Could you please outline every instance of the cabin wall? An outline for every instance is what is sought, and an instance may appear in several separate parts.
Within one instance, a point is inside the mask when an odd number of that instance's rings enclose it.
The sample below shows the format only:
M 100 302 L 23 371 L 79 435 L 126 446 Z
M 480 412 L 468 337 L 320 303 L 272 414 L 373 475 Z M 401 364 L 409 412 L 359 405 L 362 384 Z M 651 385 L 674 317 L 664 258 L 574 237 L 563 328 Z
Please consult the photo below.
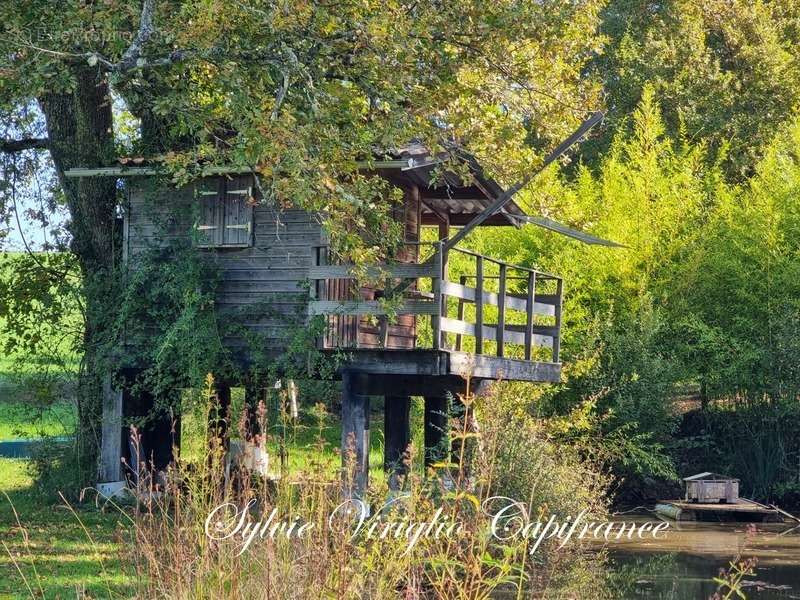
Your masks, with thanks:
M 289 334 L 295 326 L 305 320 L 308 299 L 307 270 L 312 263 L 313 247 L 325 243 L 325 234 L 317 216 L 302 210 L 288 209 L 277 211 L 263 204 L 257 204 L 253 209 L 253 230 L 249 235 L 250 247 L 198 248 L 219 270 L 220 277 L 216 297 L 218 314 L 222 320 L 229 316 L 245 323 L 248 329 L 264 335 L 265 350 L 282 350 Z M 125 254 L 130 268 L 135 268 L 137 258 L 145 249 L 167 245 L 171 241 L 190 241 L 193 226 L 201 217 L 201 201 L 197 190 L 213 187 L 215 178 L 206 178 L 179 189 L 155 185 L 149 181 L 132 187 L 125 213 Z M 243 341 L 233 336 L 225 339 L 229 346 L 243 346 Z
M 402 204 L 395 206 L 392 210 L 393 219 L 404 224 L 404 240 L 410 242 L 420 242 L 421 206 L 419 189 L 415 186 L 405 190 Z M 388 325 L 388 333 L 385 347 L 389 349 L 413 349 L 416 345 L 416 315 L 398 315 L 392 324 Z M 362 348 L 378 348 L 383 347 L 382 338 L 382 324 L 366 317 L 362 317 L 358 325 L 358 346 Z M 409 244 L 401 247 L 395 257 L 398 262 L 413 263 L 418 262 L 419 254 L 419 245 Z M 362 288 L 361 297 L 366 300 L 375 300 L 375 290 Z
M 345 315 L 330 315 L 328 319 L 328 332 L 324 339 L 325 348 L 342 347 L 401 349 L 412 349 L 416 347 L 416 315 L 398 315 L 391 325 L 380 319 Z M 392 208 L 391 215 L 395 221 L 403 223 L 404 227 L 403 233 L 405 241 L 414 243 L 401 246 L 393 258 L 399 262 L 416 263 L 419 258 L 419 247 L 421 216 L 421 205 L 418 187 L 405 188 L 403 202 Z M 344 301 L 351 300 L 375 301 L 382 290 L 366 286 L 355 289 L 353 279 L 328 279 L 322 291 L 324 299 Z M 401 283 L 398 279 L 395 284 Z

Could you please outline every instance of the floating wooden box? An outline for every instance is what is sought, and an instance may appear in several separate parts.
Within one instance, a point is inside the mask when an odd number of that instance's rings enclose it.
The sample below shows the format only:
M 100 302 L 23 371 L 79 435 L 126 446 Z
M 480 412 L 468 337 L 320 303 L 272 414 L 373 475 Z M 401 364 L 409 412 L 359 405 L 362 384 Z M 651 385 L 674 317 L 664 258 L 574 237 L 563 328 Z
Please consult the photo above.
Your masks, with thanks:
M 706 503 L 729 503 L 733 504 L 739 502 L 739 480 L 708 472 L 704 472 L 683 479 L 686 485 L 685 499 L 687 502 Z

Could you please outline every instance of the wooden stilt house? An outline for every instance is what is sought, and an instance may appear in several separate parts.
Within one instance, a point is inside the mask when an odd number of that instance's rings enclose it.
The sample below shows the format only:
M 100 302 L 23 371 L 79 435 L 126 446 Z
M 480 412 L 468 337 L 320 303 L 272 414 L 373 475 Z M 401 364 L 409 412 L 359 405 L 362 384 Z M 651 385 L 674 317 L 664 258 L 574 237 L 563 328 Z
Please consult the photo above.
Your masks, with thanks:
M 402 190 L 403 198 L 393 215 L 403 223 L 405 242 L 393 263 L 373 266 L 386 282 L 385 287 L 356 288 L 353 266 L 334 262 L 320 216 L 294 207 L 278 210 L 259 201 L 252 174 L 235 169 L 214 168 L 188 186 L 144 193 L 157 168 L 132 164 L 100 169 L 74 169 L 66 174 L 71 177 L 113 176 L 127 178 L 128 199 L 124 211 L 124 259 L 133 270 L 143 249 L 194 229 L 198 250 L 214 258 L 222 278 L 215 299 L 220 310 L 262 302 L 271 309 L 247 326 L 266 334 L 265 348 L 279 354 L 285 350 L 284 315 L 291 313 L 326 321 L 317 346 L 323 353 L 347 350 L 347 359 L 336 374 L 342 381 L 342 444 L 353 444 L 357 488 L 367 484 L 370 396 L 385 397 L 385 467 L 397 469 L 410 440 L 409 409 L 411 396 L 425 396 L 425 455 L 430 462 L 446 431 L 447 395 L 463 393 L 469 379 L 474 389 L 499 379 L 535 382 L 560 381 L 559 338 L 563 287 L 561 277 L 472 252 L 452 242 L 454 229 L 480 225 L 515 227 L 524 222 L 525 214 L 510 198 L 504 198 L 505 191 L 471 160 L 469 179 L 448 171 L 420 145 L 411 145 L 364 167 Z M 109 390 L 105 400 L 100 482 L 121 480 L 120 459 L 127 454 L 123 419 L 137 399 Z M 380 297 L 394 293 L 402 297 L 388 316 Z M 165 215 L 164 206 L 186 205 L 188 210 L 169 213 L 166 224 L 157 222 Z M 223 381 L 219 398 L 230 397 Z M 174 222 L 176 215 L 186 215 L 187 222 Z M 421 235 L 426 226 L 436 234 Z

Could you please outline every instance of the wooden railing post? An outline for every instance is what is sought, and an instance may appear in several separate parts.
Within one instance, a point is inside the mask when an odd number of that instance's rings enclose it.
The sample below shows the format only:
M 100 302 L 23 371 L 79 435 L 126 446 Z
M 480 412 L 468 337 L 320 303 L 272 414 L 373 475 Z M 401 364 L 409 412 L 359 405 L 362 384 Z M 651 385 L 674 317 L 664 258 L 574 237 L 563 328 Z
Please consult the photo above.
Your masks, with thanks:
M 449 281 L 449 276 L 448 251 L 441 241 L 438 249 L 441 254 L 441 270 L 440 291 L 444 286 L 444 282 Z M 448 315 L 447 295 L 441 292 L 441 297 L 440 304 L 441 308 L 440 315 L 446 319 Z M 445 349 L 448 345 L 448 341 L 447 334 L 440 330 L 440 346 Z
M 553 336 L 552 357 L 552 361 L 555 363 L 559 362 L 560 346 L 560 337 L 561 321 L 562 303 L 563 281 L 560 277 L 557 281 L 555 312 L 555 335 Z
M 478 355 L 483 354 L 483 299 L 484 283 L 483 260 L 483 256 L 476 256 L 476 279 L 475 306 L 476 314 L 475 337 L 475 353 Z
M 525 343 L 524 354 L 525 360 L 531 360 L 532 356 L 532 345 L 533 333 L 535 302 L 536 274 L 533 270 L 528 275 L 527 301 L 526 310 Z
M 457 318 L 460 322 L 464 320 L 465 306 L 465 301 L 463 298 L 459 298 L 458 303 L 457 314 Z M 462 334 L 458 333 L 456 336 L 456 340 L 455 351 L 461 351 L 462 347 Z M 463 275 L 460 278 L 460 286 L 466 286 L 467 277 Z
M 506 281 L 507 269 L 507 265 L 502 262 L 499 266 L 499 282 L 498 305 L 498 319 L 496 332 L 497 350 L 497 356 L 504 357 L 505 325 Z
M 441 291 L 442 287 L 443 263 L 443 248 L 441 243 L 437 243 L 435 259 L 436 266 L 432 280 L 432 284 L 433 300 L 438 309 L 431 317 L 432 335 L 433 333 L 432 347 L 436 350 L 440 349 L 442 345 L 441 319 L 442 315 L 442 302 L 443 300 Z

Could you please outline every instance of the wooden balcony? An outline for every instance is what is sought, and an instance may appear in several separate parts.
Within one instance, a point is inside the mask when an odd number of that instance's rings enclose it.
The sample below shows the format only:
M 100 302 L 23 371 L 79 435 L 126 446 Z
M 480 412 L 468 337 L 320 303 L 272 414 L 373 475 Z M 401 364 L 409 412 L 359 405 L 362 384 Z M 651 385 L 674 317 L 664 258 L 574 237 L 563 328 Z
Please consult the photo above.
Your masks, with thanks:
M 458 248 L 442 252 L 442 242 L 418 244 L 418 255 L 424 255 L 417 263 L 384 264 L 367 267 L 331 263 L 329 249 L 321 246 L 315 249 L 315 264 L 309 270 L 312 297 L 309 303 L 309 316 L 323 315 L 328 326 L 319 344 L 323 350 L 347 349 L 352 367 L 377 374 L 474 377 L 478 378 L 557 382 L 560 378 L 559 341 L 561 314 L 562 280 L 557 276 L 512 264 Z

